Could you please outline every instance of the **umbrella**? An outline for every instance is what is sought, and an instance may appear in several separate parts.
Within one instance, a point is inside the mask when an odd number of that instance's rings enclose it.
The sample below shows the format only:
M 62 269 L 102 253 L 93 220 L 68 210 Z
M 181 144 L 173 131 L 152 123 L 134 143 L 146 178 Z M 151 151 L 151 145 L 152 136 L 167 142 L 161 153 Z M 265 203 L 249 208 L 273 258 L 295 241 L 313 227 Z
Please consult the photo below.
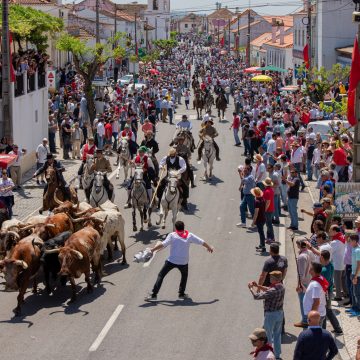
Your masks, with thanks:
M 156 69 L 150 69 L 150 73 L 154 75 L 154 74 L 158 75 L 159 73 L 160 72 Z
M 290 91 L 288 92 L 296 91 L 300 90 L 298 86 L 294 85 L 294 86 L 292 85 L 288 85 L 290 86 L 286 86 L 279 89 L 281 91 Z
M 251 79 L 252 81 L 261 82 L 271 82 L 272 80 L 273 79 L 269 76 L 265 75 L 259 75 L 255 76 Z
M 245 71 L 243 72 L 248 73 L 261 73 L 261 68 L 257 67 L 250 67 L 243 70 Z
M 259 68 L 259 70 L 264 71 L 281 72 L 287 72 L 287 70 L 276 66 L 270 65 L 267 66 Z

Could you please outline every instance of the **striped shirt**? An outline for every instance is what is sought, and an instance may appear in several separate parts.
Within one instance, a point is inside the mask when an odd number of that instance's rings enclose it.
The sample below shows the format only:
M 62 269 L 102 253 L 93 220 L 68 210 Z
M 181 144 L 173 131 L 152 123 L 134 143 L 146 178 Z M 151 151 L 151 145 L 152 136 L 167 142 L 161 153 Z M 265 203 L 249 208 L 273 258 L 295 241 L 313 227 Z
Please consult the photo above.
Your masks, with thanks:
M 11 189 L 5 190 L 5 188 L 10 187 L 8 186 L 14 187 L 14 184 L 12 180 L 13 179 L 7 178 L 5 181 L 2 177 L 0 180 L 0 196 L 6 197 L 7 196 L 12 196 L 13 194 L 12 190 Z

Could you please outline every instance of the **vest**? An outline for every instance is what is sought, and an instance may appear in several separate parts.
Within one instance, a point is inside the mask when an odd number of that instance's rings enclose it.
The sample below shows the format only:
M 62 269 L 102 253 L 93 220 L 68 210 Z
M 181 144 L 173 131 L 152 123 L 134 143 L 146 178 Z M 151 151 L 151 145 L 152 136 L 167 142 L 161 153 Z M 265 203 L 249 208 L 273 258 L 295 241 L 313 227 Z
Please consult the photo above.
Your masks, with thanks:
M 143 158 L 142 160 L 138 154 L 135 159 L 135 164 L 139 164 L 143 165 L 143 168 L 144 172 L 148 170 L 148 156 L 146 155 L 143 156 Z
M 179 160 L 179 156 L 176 156 L 175 159 L 174 163 L 171 163 L 170 161 L 170 157 L 169 155 L 166 159 L 167 170 L 169 171 L 170 170 L 179 170 L 181 168 Z
M 127 137 L 130 141 L 132 138 L 132 131 L 128 131 L 128 132 L 124 130 L 123 130 L 121 134 L 122 137 Z
M 86 161 L 86 158 L 87 154 L 92 155 L 94 155 L 96 146 L 94 145 L 90 148 L 89 149 L 89 144 L 85 144 L 83 151 L 83 156 L 82 160 L 85 161 Z

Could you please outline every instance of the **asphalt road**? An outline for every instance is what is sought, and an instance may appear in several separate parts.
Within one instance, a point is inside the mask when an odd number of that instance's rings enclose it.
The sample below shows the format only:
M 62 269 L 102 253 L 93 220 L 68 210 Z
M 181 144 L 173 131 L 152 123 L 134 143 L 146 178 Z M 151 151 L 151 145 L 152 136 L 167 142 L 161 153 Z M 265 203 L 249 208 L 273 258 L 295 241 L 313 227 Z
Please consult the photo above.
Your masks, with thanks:
M 2 359 L 102 359 L 182 360 L 199 359 L 250 359 L 251 346 L 248 336 L 255 327 L 261 327 L 263 320 L 262 301 L 254 301 L 247 288 L 247 282 L 257 279 L 266 256 L 260 256 L 254 251 L 258 241 L 257 234 L 234 226 L 239 220 L 239 199 L 237 166 L 243 162 L 243 147 L 235 148 L 232 133 L 229 129 L 232 111 L 231 105 L 227 112 L 225 121 L 214 123 L 220 134 L 217 139 L 221 152 L 222 161 L 215 164 L 213 181 L 206 183 L 200 181 L 204 167 L 196 163 L 195 154 L 192 161 L 196 168 L 196 188 L 190 191 L 190 212 L 179 214 L 178 218 L 186 222 L 186 228 L 200 236 L 216 248 L 213 254 L 207 253 L 204 248 L 193 245 L 191 250 L 188 285 L 187 290 L 192 300 L 182 301 L 176 300 L 180 274 L 175 269 L 166 277 L 156 303 L 144 303 L 143 298 L 151 289 L 168 253 L 167 249 L 159 252 L 148 266 L 132 262 L 133 255 L 147 246 L 165 238 L 166 234 L 172 229 L 169 218 L 165 231 L 156 226 L 141 232 L 132 232 L 131 210 L 122 210 L 126 223 L 126 238 L 128 266 L 122 266 L 117 260 L 104 266 L 108 274 L 90 295 L 86 293 L 83 277 L 77 281 L 79 293 L 77 303 L 69 305 L 70 287 L 57 289 L 51 297 L 41 291 L 37 296 L 28 291 L 22 317 L 13 318 L 12 310 L 15 306 L 17 293 L 4 291 L 1 284 L 0 302 L 0 347 L 2 351 Z M 285 312 L 287 325 L 283 348 L 283 359 L 291 359 L 297 332 L 291 324 L 299 319 L 299 308 L 295 290 L 296 276 L 292 253 L 289 240 L 286 252 L 289 258 L 290 268 L 288 275 Z M 169 143 L 176 127 L 161 122 L 157 139 L 160 144 L 159 158 L 167 153 Z M 116 189 L 115 203 L 123 208 L 127 192 L 120 186 L 123 179 L 122 173 L 120 180 L 111 179 Z M 185 113 L 192 115 L 194 111 L 185 111 L 181 105 L 175 115 L 178 120 Z M 200 121 L 193 120 L 196 143 Z M 154 224 L 158 217 L 155 212 L 152 219 Z

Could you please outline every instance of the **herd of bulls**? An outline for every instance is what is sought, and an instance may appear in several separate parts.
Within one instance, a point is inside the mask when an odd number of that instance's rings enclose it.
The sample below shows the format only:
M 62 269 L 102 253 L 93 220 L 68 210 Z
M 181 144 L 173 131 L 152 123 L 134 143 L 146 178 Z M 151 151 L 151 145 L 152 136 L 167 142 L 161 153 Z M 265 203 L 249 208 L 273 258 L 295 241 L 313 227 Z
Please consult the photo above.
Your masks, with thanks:
M 107 248 L 108 258 L 112 260 L 113 247 L 118 248 L 116 241 L 120 242 L 122 254 L 122 264 L 126 264 L 126 256 L 124 225 L 124 220 L 117 206 L 108 200 L 97 209 L 84 202 L 74 204 L 67 200 L 53 210 L 53 214 L 49 216 L 38 215 L 29 218 L 25 223 L 15 219 L 5 221 L 2 225 L 0 233 L 0 269 L 4 274 L 7 289 L 18 290 L 17 305 L 14 311 L 15 315 L 20 315 L 25 293 L 32 279 L 33 282 L 33 292 L 37 292 L 37 277 L 41 268 L 43 267 L 45 287 L 48 294 L 52 292 L 50 277 L 56 280 L 58 275 L 63 286 L 69 280 L 72 290 L 71 302 L 76 301 L 76 294 L 75 279 L 84 274 L 88 292 L 92 292 L 92 285 L 90 281 L 91 268 L 94 273 L 94 282 L 99 282 L 102 275 L 101 257 Z

